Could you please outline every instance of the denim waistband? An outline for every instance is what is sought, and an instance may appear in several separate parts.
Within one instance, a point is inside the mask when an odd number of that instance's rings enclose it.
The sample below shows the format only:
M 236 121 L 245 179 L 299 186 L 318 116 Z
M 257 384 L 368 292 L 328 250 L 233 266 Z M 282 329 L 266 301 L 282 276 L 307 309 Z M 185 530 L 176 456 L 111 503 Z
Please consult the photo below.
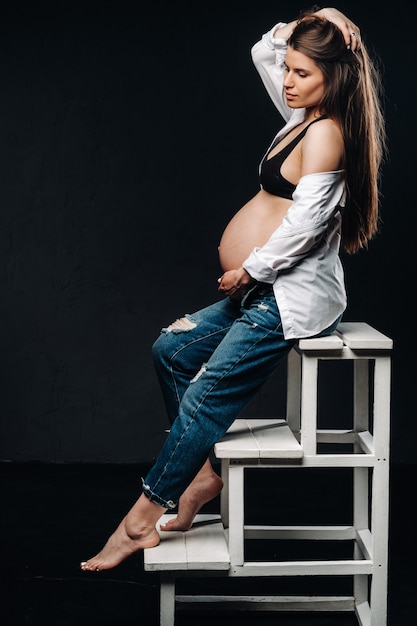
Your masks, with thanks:
M 265 296 L 273 291 L 273 285 L 268 283 L 256 282 L 248 291 L 243 297 L 241 301 L 241 306 L 247 308 L 250 302 L 252 302 L 254 297 L 260 297 Z
M 262 289 L 269 291 L 273 290 L 273 284 L 270 283 L 258 282 L 257 281 L 256 286 L 258 286 Z

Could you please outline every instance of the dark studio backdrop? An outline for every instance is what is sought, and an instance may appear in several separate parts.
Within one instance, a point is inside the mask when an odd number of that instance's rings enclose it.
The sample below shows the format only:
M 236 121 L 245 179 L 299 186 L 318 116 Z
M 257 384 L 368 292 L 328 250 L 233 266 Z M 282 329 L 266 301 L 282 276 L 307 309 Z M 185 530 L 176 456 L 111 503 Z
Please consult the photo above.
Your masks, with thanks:
M 16 5 L 2 10 L 0 46 L 0 460 L 15 462 L 94 463 L 150 463 L 159 451 L 168 425 L 151 359 L 151 346 L 162 326 L 217 299 L 217 244 L 228 219 L 258 190 L 257 167 L 265 149 L 282 122 L 265 91 L 249 57 L 252 44 L 278 20 L 291 20 L 304 5 L 294 2 L 211 3 L 156 3 L 145 5 L 110 3 Z M 382 230 L 366 251 L 351 258 L 343 257 L 350 303 L 344 319 L 365 321 L 394 339 L 392 407 L 392 461 L 415 464 L 415 428 L 412 305 L 416 214 L 414 197 L 416 122 L 410 115 L 416 96 L 412 22 L 403 0 L 395 4 L 395 13 L 385 14 L 379 3 L 354 1 L 335 4 L 360 25 L 367 43 L 376 49 L 383 60 L 390 156 L 383 175 Z M 328 371 L 322 420 L 341 421 L 349 413 L 349 376 Z M 245 411 L 252 415 L 277 415 L 285 409 L 284 365 Z

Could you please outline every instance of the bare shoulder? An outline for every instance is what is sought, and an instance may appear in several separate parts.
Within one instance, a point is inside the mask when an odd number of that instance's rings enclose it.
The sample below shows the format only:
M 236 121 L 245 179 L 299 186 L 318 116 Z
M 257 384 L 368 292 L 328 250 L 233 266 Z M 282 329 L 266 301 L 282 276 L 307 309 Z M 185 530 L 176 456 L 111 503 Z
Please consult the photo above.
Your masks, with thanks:
M 314 123 L 309 126 L 306 134 L 306 138 L 309 137 L 313 141 L 338 141 L 343 143 L 343 138 L 341 129 L 339 124 L 335 121 L 329 118 L 323 118 Z
M 333 120 L 327 118 L 323 118 L 309 126 L 303 141 L 302 150 L 302 169 L 304 174 L 309 173 L 321 172 L 335 170 L 341 168 L 343 162 L 344 150 L 344 145 L 342 133 L 340 126 Z

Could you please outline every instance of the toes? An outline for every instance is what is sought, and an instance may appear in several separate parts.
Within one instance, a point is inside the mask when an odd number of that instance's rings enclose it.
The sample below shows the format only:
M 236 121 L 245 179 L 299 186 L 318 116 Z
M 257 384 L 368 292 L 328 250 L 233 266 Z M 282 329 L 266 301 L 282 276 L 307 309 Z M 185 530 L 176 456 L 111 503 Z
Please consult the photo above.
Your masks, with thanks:
M 180 525 L 175 521 L 172 521 L 162 526 L 161 524 L 160 529 L 162 531 L 171 531 L 180 529 Z
M 99 566 L 96 566 L 87 562 L 81 562 L 80 565 L 81 570 L 86 571 L 100 571 L 100 570 Z
M 160 529 L 162 531 L 168 532 L 173 531 L 185 531 L 190 529 L 192 525 L 188 524 L 182 523 L 177 520 L 173 520 L 164 525 L 163 527 L 161 524 Z

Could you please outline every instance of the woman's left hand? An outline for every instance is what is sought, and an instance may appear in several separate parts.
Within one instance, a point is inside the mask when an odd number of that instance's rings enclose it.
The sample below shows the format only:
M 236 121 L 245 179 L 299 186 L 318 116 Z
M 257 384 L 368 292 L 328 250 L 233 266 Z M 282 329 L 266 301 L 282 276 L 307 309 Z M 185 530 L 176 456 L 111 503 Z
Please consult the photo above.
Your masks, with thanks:
M 226 271 L 218 280 L 219 285 L 218 290 L 224 293 L 228 296 L 234 299 L 239 299 L 247 292 L 251 284 L 255 282 L 245 269 L 241 267 L 240 269 Z
M 360 49 L 361 43 L 360 35 L 361 37 L 360 28 L 355 23 L 338 10 L 330 7 L 326 7 L 317 11 L 316 14 L 323 17 L 332 22 L 340 29 L 344 37 L 347 47 L 353 51 Z

